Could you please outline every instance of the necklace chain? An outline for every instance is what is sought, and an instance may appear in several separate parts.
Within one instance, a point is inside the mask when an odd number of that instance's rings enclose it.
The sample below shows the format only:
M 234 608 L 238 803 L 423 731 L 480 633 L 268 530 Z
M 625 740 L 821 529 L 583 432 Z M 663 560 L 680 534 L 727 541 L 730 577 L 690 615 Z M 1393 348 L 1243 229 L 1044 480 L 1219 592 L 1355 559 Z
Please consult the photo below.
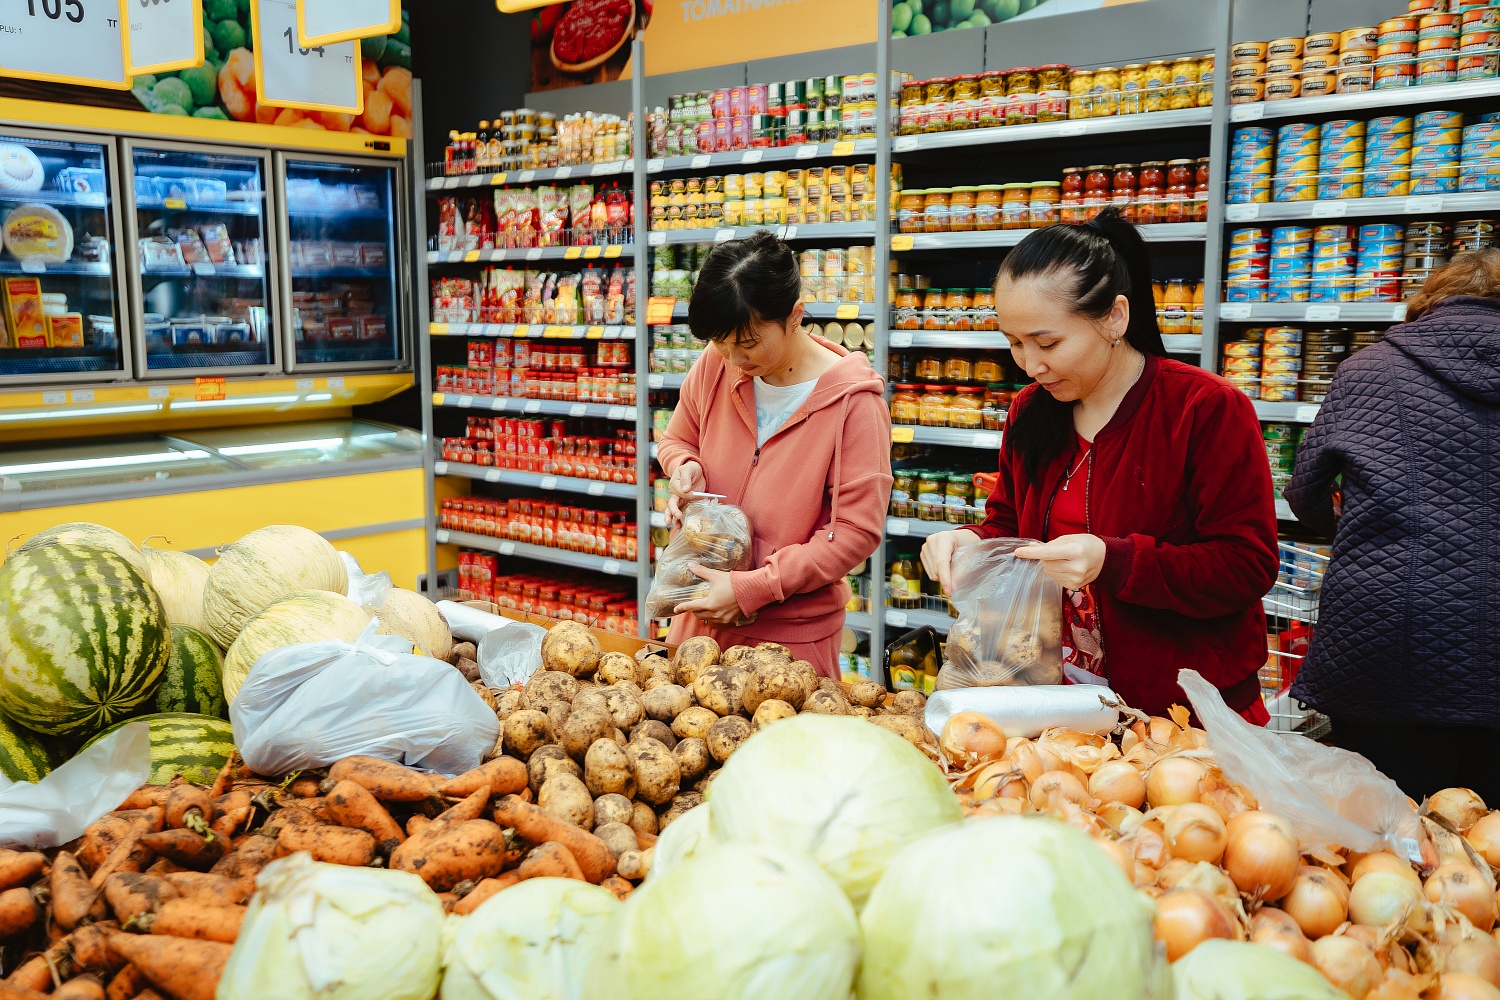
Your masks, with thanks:
M 1083 467 L 1088 461 L 1092 453 L 1094 442 L 1090 442 L 1089 446 L 1085 450 L 1077 465 L 1065 473 L 1062 489 L 1068 491 L 1071 480 Z M 1144 371 L 1146 359 L 1143 355 L 1136 373 L 1127 391 L 1137 383 Z

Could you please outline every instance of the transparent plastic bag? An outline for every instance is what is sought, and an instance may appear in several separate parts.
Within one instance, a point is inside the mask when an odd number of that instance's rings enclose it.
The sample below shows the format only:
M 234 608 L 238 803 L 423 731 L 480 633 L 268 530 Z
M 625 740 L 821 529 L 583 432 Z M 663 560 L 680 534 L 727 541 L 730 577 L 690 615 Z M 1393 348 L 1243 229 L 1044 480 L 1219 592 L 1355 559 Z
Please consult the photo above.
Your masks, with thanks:
M 480 675 L 489 688 L 502 689 L 526 682 L 541 666 L 541 646 L 548 630 L 538 625 L 512 622 L 489 632 L 479 641 L 477 652 Z
M 149 726 L 143 722 L 129 724 L 68 760 L 37 783 L 10 782 L 0 775 L 0 846 L 48 849 L 79 837 L 90 824 L 112 810 L 149 779 L 151 771 Z
M 961 615 L 951 628 L 945 648 L 945 661 L 938 675 L 936 690 L 1009 685 L 1058 685 L 1063 683 L 1061 640 L 1062 589 L 1043 572 L 1040 562 L 1015 558 L 1014 551 L 1035 541 L 1023 539 L 989 539 L 958 550 L 954 558 L 952 602 Z
M 1194 670 L 1180 670 L 1178 679 L 1206 733 L 1212 754 L 1228 779 L 1245 786 L 1254 794 L 1261 807 L 1289 821 L 1304 849 L 1332 844 L 1363 853 L 1386 849 L 1420 864 L 1422 832 L 1418 816 L 1399 787 L 1362 756 L 1340 748 L 1325 746 L 1297 734 L 1272 732 L 1246 721 L 1226 705 L 1218 691 Z
M 378 608 L 383 606 L 393 587 L 392 579 L 389 573 L 383 570 L 373 574 L 366 574 L 352 555 L 340 550 L 338 553 L 346 568 L 348 579 L 347 597 L 363 607 Z
M 677 604 L 707 596 L 709 586 L 689 568 L 694 561 L 712 569 L 730 571 L 747 569 L 750 565 L 752 540 L 748 519 L 739 508 L 710 499 L 692 501 L 684 511 L 683 523 L 658 560 L 657 573 L 647 597 L 647 616 L 653 619 L 673 617 Z

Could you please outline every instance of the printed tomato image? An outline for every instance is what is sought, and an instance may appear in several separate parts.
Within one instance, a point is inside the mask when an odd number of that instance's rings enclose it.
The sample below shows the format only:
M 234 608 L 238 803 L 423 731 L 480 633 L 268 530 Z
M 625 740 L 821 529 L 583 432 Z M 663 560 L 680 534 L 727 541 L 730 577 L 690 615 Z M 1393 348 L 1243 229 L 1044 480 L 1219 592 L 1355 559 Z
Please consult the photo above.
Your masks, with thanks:
M 649 24 L 653 8 L 652 0 L 574 0 L 541 8 L 531 17 L 532 61 L 532 85 L 536 91 L 619 79 L 631 53 L 630 42 Z

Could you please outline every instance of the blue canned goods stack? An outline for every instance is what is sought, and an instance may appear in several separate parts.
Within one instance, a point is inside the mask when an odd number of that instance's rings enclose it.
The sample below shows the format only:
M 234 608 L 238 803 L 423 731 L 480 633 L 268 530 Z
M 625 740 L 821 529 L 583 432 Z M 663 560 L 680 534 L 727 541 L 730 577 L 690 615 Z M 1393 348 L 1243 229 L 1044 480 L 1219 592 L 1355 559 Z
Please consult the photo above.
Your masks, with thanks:
M 1335 120 L 1323 124 L 1321 128 L 1318 164 L 1318 199 L 1359 198 L 1363 196 L 1363 174 L 1366 132 L 1365 122 L 1356 120 Z
M 1262 369 L 1260 399 L 1264 401 L 1277 402 L 1296 401 L 1300 396 L 1299 389 L 1302 367 L 1302 329 L 1294 327 L 1274 327 L 1265 329 L 1262 348 Z
M 1462 113 L 1454 111 L 1431 111 L 1417 115 L 1414 121 L 1411 176 L 1412 193 L 1417 195 L 1450 193 L 1458 191 L 1461 134 L 1463 125 Z
M 1500 189 L 1500 119 L 1500 115 L 1486 114 L 1480 121 L 1463 127 L 1460 151 L 1459 191 L 1479 191 Z
M 1318 125 L 1304 122 L 1294 122 L 1283 126 L 1276 131 L 1275 168 L 1273 188 L 1273 200 L 1279 202 L 1315 200 L 1317 196 L 1319 167 L 1320 129 Z
M 1403 228 L 1396 224 L 1370 224 L 1359 227 L 1358 235 L 1358 257 L 1356 267 L 1357 278 L 1354 295 L 1355 300 L 1392 302 L 1400 300 L 1403 251 Z
M 1231 231 L 1226 269 L 1225 302 L 1253 302 L 1266 300 L 1267 281 L 1269 274 L 1271 232 L 1264 228 L 1246 228 Z
M 1414 125 L 1411 117 L 1387 116 L 1370 120 L 1367 125 L 1364 165 L 1364 197 L 1404 196 L 1410 193 L 1410 175 Z
M 1275 133 L 1269 128 L 1253 127 L 1238 129 L 1233 134 L 1228 179 L 1228 202 L 1233 204 L 1271 201 Z
M 1353 298 L 1354 276 L 1357 260 L 1354 241 L 1355 227 L 1348 225 L 1324 225 L 1316 228 L 1313 233 L 1312 280 L 1310 286 L 1310 300 L 1317 302 L 1347 301 Z
M 1289 226 L 1273 228 L 1271 235 L 1268 297 L 1271 302 L 1308 302 L 1310 277 L 1313 269 L 1313 230 L 1306 227 Z

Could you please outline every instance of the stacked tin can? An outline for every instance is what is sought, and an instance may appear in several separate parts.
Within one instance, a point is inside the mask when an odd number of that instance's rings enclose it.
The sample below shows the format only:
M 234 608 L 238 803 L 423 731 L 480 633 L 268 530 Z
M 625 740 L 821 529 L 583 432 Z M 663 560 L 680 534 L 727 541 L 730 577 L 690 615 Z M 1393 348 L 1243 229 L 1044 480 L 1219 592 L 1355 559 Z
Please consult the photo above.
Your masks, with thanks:
M 1296 122 L 1281 126 L 1277 131 L 1273 183 L 1273 201 L 1280 202 L 1316 200 L 1318 191 L 1320 129 L 1318 125 L 1304 122 Z
M 1313 232 L 1312 263 L 1312 279 L 1310 285 L 1310 300 L 1316 302 L 1348 301 L 1353 298 L 1354 277 L 1357 261 L 1355 249 L 1355 226 L 1337 224 L 1317 226 Z
M 1415 195 L 1450 193 L 1458 191 L 1461 131 L 1463 126 L 1463 114 L 1455 111 L 1429 111 L 1416 116 L 1414 122 L 1411 179 L 1411 193 Z
M 1295 470 L 1296 454 L 1302 433 L 1301 425 L 1273 423 L 1263 425 L 1263 438 L 1271 471 L 1274 495 L 1278 499 L 1283 498 L 1283 490 L 1289 483 Z
M 1365 122 L 1356 120 L 1337 120 L 1324 123 L 1320 130 L 1317 199 L 1334 199 L 1359 198 L 1363 196 L 1363 177 L 1366 131 Z
M 1313 230 L 1307 227 L 1287 226 L 1274 228 L 1271 234 L 1269 276 L 1267 299 L 1273 302 L 1295 302 L 1308 301 L 1311 275 L 1313 270 Z
M 1455 255 L 1459 253 L 1493 247 L 1497 245 L 1497 226 L 1495 220 L 1487 219 L 1461 220 L 1455 224 L 1451 250 Z
M 1416 220 L 1407 224 L 1405 231 L 1403 281 L 1405 296 L 1409 296 L 1419 288 L 1436 269 L 1448 262 L 1453 229 L 1449 223 L 1436 220 Z
M 1227 202 L 1233 204 L 1271 201 L 1275 145 L 1275 134 L 1272 129 L 1263 127 L 1248 127 L 1235 130 L 1232 141 L 1228 180 Z
M 1233 385 L 1252 400 L 1260 398 L 1261 384 L 1261 358 L 1263 331 L 1260 327 L 1244 330 L 1241 340 L 1225 342 L 1223 350 L 1222 375 Z
M 1348 356 L 1348 332 L 1340 329 L 1309 331 L 1302 335 L 1302 370 L 1300 399 L 1305 402 L 1323 402 L 1337 366 Z
M 1246 228 L 1232 230 L 1226 270 L 1225 295 L 1226 301 L 1233 302 L 1265 301 L 1267 296 L 1267 282 L 1270 270 L 1271 232 L 1264 228 Z
M 1460 152 L 1459 191 L 1500 190 L 1500 114 L 1485 114 L 1476 123 L 1463 126 Z
M 1458 59 L 1460 13 L 1439 11 L 1419 16 L 1416 49 L 1416 81 L 1418 85 L 1456 82 Z
M 1298 327 L 1271 327 L 1264 331 L 1262 349 L 1262 367 L 1260 400 L 1270 402 L 1285 402 L 1298 400 L 1300 396 L 1299 386 L 1302 376 L 1303 331 Z
M 1457 62 L 1457 79 L 1461 81 L 1490 78 L 1500 75 L 1500 3 L 1492 2 L 1465 7 L 1459 11 L 1459 52 Z
M 1386 333 L 1383 329 L 1362 331 L 1353 331 L 1350 335 L 1349 357 L 1363 348 L 1380 342 Z
M 1410 167 L 1412 159 L 1413 133 L 1414 127 L 1412 118 L 1387 116 L 1373 119 L 1366 125 L 1364 197 L 1383 197 L 1404 196 L 1410 193 Z
M 1395 302 L 1401 299 L 1401 279 L 1403 259 L 1403 228 L 1396 224 L 1369 224 L 1359 227 L 1358 252 L 1354 296 L 1355 300 Z

